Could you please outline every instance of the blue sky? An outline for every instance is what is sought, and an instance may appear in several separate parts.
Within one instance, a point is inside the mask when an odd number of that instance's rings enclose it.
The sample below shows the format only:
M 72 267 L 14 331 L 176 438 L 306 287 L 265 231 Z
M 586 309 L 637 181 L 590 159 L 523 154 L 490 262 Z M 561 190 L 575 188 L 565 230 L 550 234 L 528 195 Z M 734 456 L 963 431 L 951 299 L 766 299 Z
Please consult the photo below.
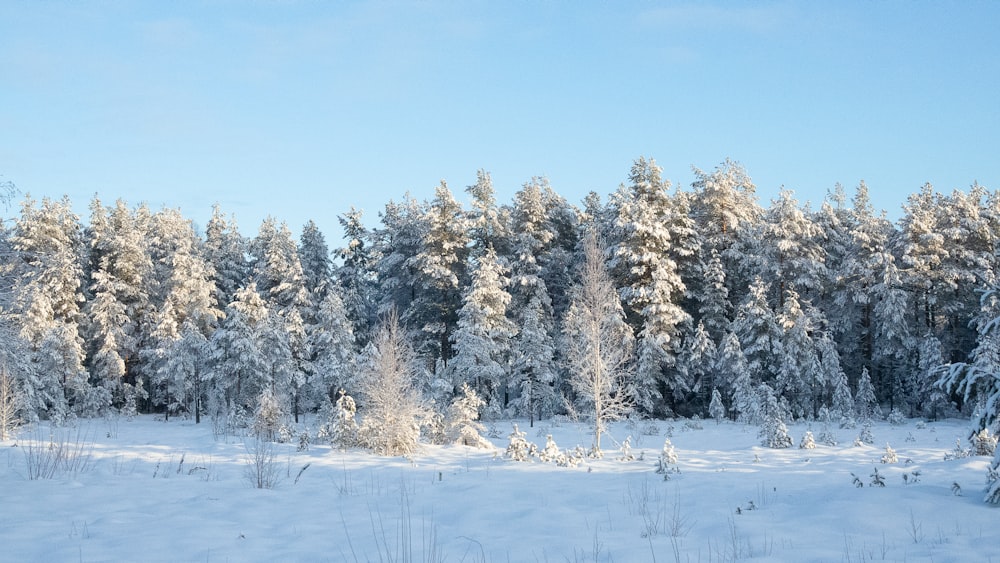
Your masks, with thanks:
M 975 179 L 992 190 L 1000 187 L 1000 2 L 502 2 L 138 1 L 88 2 L 12 0 L 0 3 L 0 176 L 36 198 L 69 195 L 84 218 L 91 196 L 174 207 L 203 225 L 216 201 L 236 217 L 244 234 L 254 234 L 266 214 L 286 221 L 296 234 L 310 217 L 320 225 L 333 247 L 341 242 L 336 217 L 354 204 L 374 223 L 384 203 L 407 192 L 428 199 L 443 178 L 460 198 L 480 167 L 490 171 L 502 203 L 533 176 L 547 176 L 555 189 L 576 204 L 592 189 L 605 197 L 625 179 L 632 160 L 641 155 L 655 158 L 675 185 L 690 185 L 692 164 L 708 171 L 728 157 L 745 164 L 765 205 L 783 185 L 815 205 L 839 181 L 851 192 L 861 178 L 869 184 L 875 204 L 897 219 L 906 197 L 928 181 L 941 191 L 967 188 Z

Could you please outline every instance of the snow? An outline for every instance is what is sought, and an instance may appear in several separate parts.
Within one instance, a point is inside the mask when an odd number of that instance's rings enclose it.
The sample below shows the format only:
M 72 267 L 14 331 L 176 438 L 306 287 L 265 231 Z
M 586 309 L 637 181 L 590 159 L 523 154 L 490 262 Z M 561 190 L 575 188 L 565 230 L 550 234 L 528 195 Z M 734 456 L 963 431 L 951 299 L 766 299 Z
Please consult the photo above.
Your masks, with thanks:
M 760 447 L 756 427 L 726 422 L 684 420 L 610 424 L 604 458 L 569 468 L 541 462 L 515 462 L 502 458 L 512 422 L 494 422 L 496 452 L 468 447 L 423 445 L 412 459 L 379 457 L 362 450 L 339 451 L 315 443 L 306 451 L 296 451 L 297 442 L 274 445 L 281 482 L 273 489 L 252 489 L 245 477 L 247 450 L 243 437 L 214 436 L 212 423 L 144 416 L 133 419 L 81 420 L 76 428 L 25 427 L 14 439 L 0 443 L 0 539 L 4 559 L 14 561 L 550 561 L 986 561 L 1000 558 L 1000 537 L 995 508 L 981 502 L 988 457 L 944 458 L 967 433 L 967 420 L 873 424 L 874 446 L 853 446 L 858 429 L 831 429 L 840 445 L 776 450 Z M 59 471 L 54 479 L 28 480 L 25 453 L 63 438 L 89 461 L 80 471 Z M 563 448 L 590 444 L 590 425 L 546 420 L 532 427 L 519 419 L 530 440 L 542 447 L 548 434 Z M 676 448 L 678 473 L 656 474 L 656 462 L 667 436 Z M 623 462 L 610 446 L 629 437 L 635 461 Z M 807 431 L 820 432 L 818 425 L 799 422 L 787 425 L 796 445 Z M 881 464 L 887 443 L 897 452 L 899 464 Z M 868 486 L 875 468 L 885 477 L 885 488 Z M 855 488 L 852 473 L 866 486 Z

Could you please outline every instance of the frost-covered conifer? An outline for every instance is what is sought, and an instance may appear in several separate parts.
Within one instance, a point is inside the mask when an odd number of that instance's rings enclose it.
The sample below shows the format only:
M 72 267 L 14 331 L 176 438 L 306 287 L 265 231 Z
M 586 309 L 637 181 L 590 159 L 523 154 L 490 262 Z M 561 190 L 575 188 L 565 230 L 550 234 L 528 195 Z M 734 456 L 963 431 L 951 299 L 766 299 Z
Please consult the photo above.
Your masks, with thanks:
M 270 389 L 265 389 L 258 398 L 253 420 L 253 430 L 258 439 L 269 442 L 278 440 L 284 414 L 281 406 L 274 394 Z
M 787 409 L 779 401 L 771 387 L 766 384 L 760 384 L 757 389 L 761 408 L 762 422 L 759 434 L 762 440 L 762 445 L 771 448 L 779 449 L 791 447 L 793 441 L 783 420 L 788 416 Z
M 656 473 L 665 474 L 671 471 L 670 466 L 678 464 L 678 457 L 674 447 L 670 439 L 666 438 L 659 457 L 657 461 L 657 466 Z
M 799 448 L 802 449 L 815 449 L 816 445 L 814 437 L 812 431 L 806 431 L 800 443 Z
M 550 433 L 546 437 L 546 443 L 544 448 L 537 454 L 541 462 L 557 462 L 562 455 L 563 455 Z
M 898 457 L 896 452 L 887 442 L 886 446 L 885 451 L 881 458 L 881 463 L 886 464 L 893 464 L 898 463 Z
M 864 368 L 857 385 L 857 391 L 855 397 L 855 411 L 860 420 L 865 421 L 869 421 L 878 416 L 880 411 L 875 394 L 875 391 L 867 368 Z
M 712 398 L 709 407 L 709 416 L 716 420 L 717 423 L 721 423 L 722 420 L 726 418 L 726 408 L 722 400 L 722 396 L 718 389 L 713 389 L 712 394 Z
M 514 461 L 528 461 L 537 454 L 536 446 L 526 440 L 526 433 L 519 430 L 518 426 L 514 424 L 512 433 L 509 436 L 509 443 L 505 452 L 505 457 Z
M 660 400 L 660 386 L 665 385 L 674 396 L 670 399 L 681 399 L 691 389 L 684 380 L 666 377 L 666 370 L 673 366 L 679 347 L 682 324 L 690 321 L 690 316 L 679 304 L 686 290 L 677 262 L 681 242 L 670 227 L 677 221 L 674 206 L 667 192 L 671 184 L 661 178 L 661 170 L 654 161 L 641 158 L 635 161 L 629 176 L 630 185 L 621 187 L 612 197 L 611 207 L 615 210 L 613 242 L 610 265 L 618 280 L 622 300 L 639 322 L 636 382 L 636 405 L 651 413 Z
M 485 431 L 485 427 L 479 422 L 479 411 L 485 403 L 467 383 L 463 383 L 460 390 L 460 394 L 455 397 L 449 407 L 445 423 L 445 436 L 450 443 L 489 449 L 495 446 L 480 434 Z
M 487 249 L 477 264 L 470 289 L 463 298 L 463 304 L 458 314 L 458 323 L 452 339 L 455 356 L 450 362 L 449 367 L 454 374 L 454 386 L 468 384 L 482 396 L 494 416 L 501 414 L 506 407 L 511 391 L 509 365 L 512 340 L 517 330 L 506 316 L 511 297 L 507 290 L 506 268 L 498 261 L 496 254 L 492 249 Z
M 331 442 L 335 445 L 341 448 L 347 448 L 356 446 L 359 442 L 359 428 L 356 419 L 357 406 L 352 396 L 346 394 L 342 388 L 339 392 L 334 411 L 334 420 L 330 434 Z

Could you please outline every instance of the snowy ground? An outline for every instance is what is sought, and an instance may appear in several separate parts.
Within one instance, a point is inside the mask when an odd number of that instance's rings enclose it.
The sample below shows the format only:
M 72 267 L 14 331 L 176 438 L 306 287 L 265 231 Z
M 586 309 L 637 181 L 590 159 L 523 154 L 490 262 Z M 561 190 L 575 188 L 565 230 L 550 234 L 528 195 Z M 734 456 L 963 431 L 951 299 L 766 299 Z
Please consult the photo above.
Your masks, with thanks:
M 637 461 L 622 462 L 608 439 L 605 459 L 570 468 L 537 462 L 516 464 L 490 452 L 462 447 L 425 446 L 413 459 L 375 457 L 363 451 L 338 452 L 317 444 L 300 453 L 293 444 L 276 445 L 279 484 L 272 490 L 251 488 L 246 478 L 248 449 L 241 438 L 214 437 L 211 423 L 141 417 L 132 421 L 84 421 L 75 429 L 23 428 L 18 440 L 0 443 L 0 557 L 12 561 L 635 561 L 1000 561 L 1000 533 L 996 509 L 980 502 L 988 458 L 944 459 L 967 428 L 966 420 L 873 427 L 876 446 L 853 446 L 858 429 L 833 429 L 841 445 L 773 450 L 759 447 L 755 428 L 728 423 L 674 421 L 614 426 L 611 436 L 620 440 L 631 434 Z M 52 479 L 29 479 L 28 457 L 43 452 L 50 442 L 61 443 L 77 458 L 76 467 L 57 469 Z M 585 425 L 544 422 L 528 430 L 528 439 L 542 447 L 548 431 L 560 446 L 590 445 Z M 679 457 L 678 470 L 667 482 L 653 470 L 668 431 Z M 880 463 L 887 441 L 898 452 L 899 464 Z M 501 423 L 497 447 L 506 447 L 511 423 Z M 885 477 L 885 488 L 869 486 L 874 468 Z M 790 426 L 796 447 L 809 425 Z M 852 473 L 866 485 L 857 489 Z

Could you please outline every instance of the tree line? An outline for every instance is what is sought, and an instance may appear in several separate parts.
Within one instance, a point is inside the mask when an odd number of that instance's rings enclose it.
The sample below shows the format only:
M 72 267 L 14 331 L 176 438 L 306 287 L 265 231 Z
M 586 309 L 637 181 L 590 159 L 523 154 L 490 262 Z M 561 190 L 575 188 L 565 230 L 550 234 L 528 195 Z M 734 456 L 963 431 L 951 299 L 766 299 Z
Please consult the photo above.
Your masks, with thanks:
M 70 200 L 23 199 L 19 214 L 0 228 L 0 323 L 3 363 L 16 380 L 23 418 L 59 421 L 111 412 L 154 412 L 195 418 L 253 411 L 265 394 L 290 418 L 329 406 L 341 389 L 352 395 L 364 386 L 358 376 L 379 352 L 374 342 L 381 319 L 394 316 L 413 352 L 412 389 L 430 404 L 448 405 L 466 384 L 481 399 L 484 418 L 539 417 L 594 411 L 595 401 L 616 412 L 655 417 L 721 415 L 753 422 L 774 404 L 790 417 L 905 415 L 930 417 L 988 411 L 997 378 L 968 378 L 961 365 L 996 371 L 982 343 L 993 338 L 987 290 L 996 284 L 1000 241 L 1000 194 L 977 185 L 943 195 L 927 184 L 907 199 L 898 223 L 873 207 L 863 181 L 850 196 L 838 185 L 815 210 L 797 201 L 789 189 L 762 207 L 746 169 L 729 159 L 710 171 L 696 170 L 693 185 L 674 187 L 652 159 L 638 158 L 622 184 L 605 198 L 593 192 L 578 204 L 569 203 L 542 178 L 531 178 L 508 203 L 498 203 L 489 173 L 480 170 L 463 206 L 443 181 L 424 202 L 407 195 L 386 203 L 373 227 L 354 208 L 339 216 L 345 240 L 333 249 L 312 221 L 295 237 L 286 224 L 269 217 L 250 238 L 217 206 L 202 233 L 177 210 L 92 200 L 86 223 L 73 212 Z M 587 287 L 596 267 L 607 274 L 607 287 Z M 606 379 L 585 381 L 579 376 L 607 368 Z

